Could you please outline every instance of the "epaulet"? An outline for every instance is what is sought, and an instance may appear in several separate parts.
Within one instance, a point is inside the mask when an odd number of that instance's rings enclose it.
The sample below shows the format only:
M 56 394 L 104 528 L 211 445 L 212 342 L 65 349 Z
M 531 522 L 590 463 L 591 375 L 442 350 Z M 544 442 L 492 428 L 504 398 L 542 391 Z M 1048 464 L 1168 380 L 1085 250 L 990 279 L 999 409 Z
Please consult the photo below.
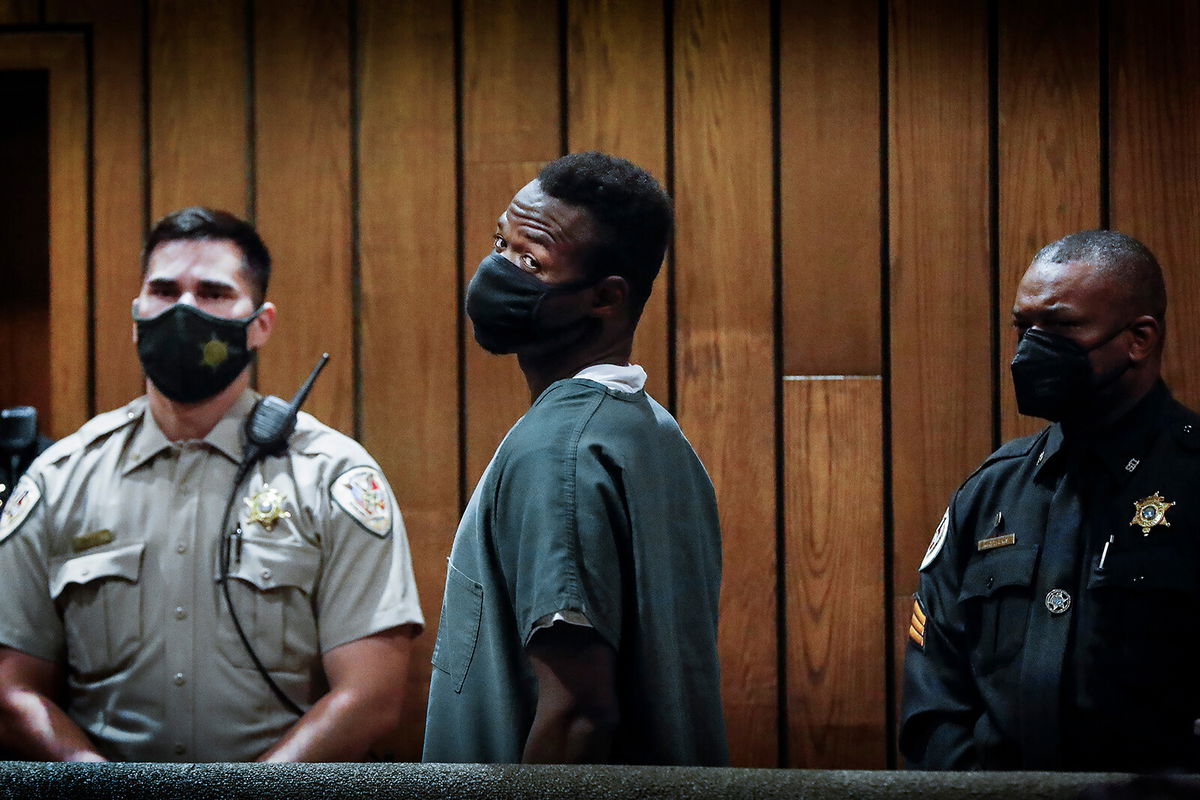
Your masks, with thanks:
M 1037 433 L 1010 440 L 1004 444 L 985 459 L 968 478 L 973 477 L 977 474 L 991 465 L 1002 461 L 1026 457 L 1034 450 L 1036 445 L 1046 436 L 1051 427 L 1047 427 Z
M 138 398 L 125 406 L 93 417 L 76 431 L 53 444 L 40 455 L 37 460 L 43 463 L 54 463 L 90 445 L 99 439 L 139 419 L 144 409 L 145 398 Z
M 1171 416 L 1170 427 L 1176 439 L 1183 448 L 1190 451 L 1200 450 L 1200 415 L 1180 404 L 1176 404 L 1176 411 Z

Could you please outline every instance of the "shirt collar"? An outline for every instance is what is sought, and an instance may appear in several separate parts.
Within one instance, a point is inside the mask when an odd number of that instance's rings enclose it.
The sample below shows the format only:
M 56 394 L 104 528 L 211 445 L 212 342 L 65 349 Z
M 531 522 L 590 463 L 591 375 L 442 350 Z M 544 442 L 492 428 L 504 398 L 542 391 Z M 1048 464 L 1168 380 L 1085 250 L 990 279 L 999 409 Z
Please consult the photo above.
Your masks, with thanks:
M 645 370 L 640 366 L 635 364 L 623 365 L 605 363 L 591 366 L 585 368 L 572 377 L 576 379 L 587 379 L 614 390 L 629 393 L 634 393 L 643 389 L 647 378 Z
M 1154 443 L 1155 435 L 1167 422 L 1164 413 L 1172 394 L 1161 379 L 1135 406 L 1118 420 L 1101 430 L 1082 436 L 1078 435 L 1066 436 L 1060 422 L 1051 425 L 1038 459 L 1037 474 L 1041 473 L 1049 463 L 1061 461 L 1057 456 L 1068 450 L 1075 450 L 1077 457 L 1093 458 L 1103 464 L 1110 472 L 1119 477 L 1131 474 Z
M 258 400 L 257 393 L 247 388 L 237 399 L 202 441 L 213 449 L 222 453 L 235 463 L 241 462 L 243 446 L 243 421 Z M 129 414 L 134 415 L 141 414 L 140 425 L 132 437 L 128 447 L 122 474 L 126 474 L 149 462 L 164 450 L 174 445 L 162 431 L 150 410 L 148 402 L 142 397 L 139 408 L 131 408 Z

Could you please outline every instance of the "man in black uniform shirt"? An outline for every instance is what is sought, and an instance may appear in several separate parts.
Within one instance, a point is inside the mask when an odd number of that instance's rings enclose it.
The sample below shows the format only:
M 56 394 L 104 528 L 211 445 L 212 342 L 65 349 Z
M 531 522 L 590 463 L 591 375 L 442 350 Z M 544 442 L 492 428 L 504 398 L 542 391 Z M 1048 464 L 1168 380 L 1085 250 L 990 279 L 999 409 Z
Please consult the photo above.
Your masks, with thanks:
M 900 745 L 910 767 L 940 769 L 1051 769 L 1137 771 L 1200 768 L 1200 665 L 1195 654 L 1200 638 L 1200 417 L 1174 401 L 1160 376 L 1167 298 L 1155 256 L 1133 238 L 1111 231 L 1086 231 L 1065 237 L 1040 251 L 1019 285 L 1012 320 L 1020 338 L 1012 371 L 1020 412 L 1052 421 L 1041 433 L 1009 442 L 989 457 L 956 492 L 923 561 L 909 632 Z

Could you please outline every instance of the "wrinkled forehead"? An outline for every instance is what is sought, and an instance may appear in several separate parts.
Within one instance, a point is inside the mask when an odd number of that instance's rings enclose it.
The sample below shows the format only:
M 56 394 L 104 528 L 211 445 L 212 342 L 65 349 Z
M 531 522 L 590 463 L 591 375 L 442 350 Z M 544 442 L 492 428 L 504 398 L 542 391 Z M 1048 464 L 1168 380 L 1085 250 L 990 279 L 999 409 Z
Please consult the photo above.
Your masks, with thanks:
M 518 229 L 528 238 L 545 243 L 567 243 L 578 244 L 590 238 L 595 230 L 595 222 L 586 208 L 552 196 L 543 190 L 539 181 L 535 179 L 518 190 L 498 220 L 499 228 L 509 230 Z
M 1114 278 L 1108 271 L 1088 262 L 1075 261 L 1063 263 L 1056 263 L 1048 261 L 1035 261 L 1024 274 L 1018 287 L 1014 306 L 1015 310 L 1036 308 L 1041 309 L 1065 306 L 1090 306 L 1094 304 L 1109 304 L 1120 296 L 1120 288 Z

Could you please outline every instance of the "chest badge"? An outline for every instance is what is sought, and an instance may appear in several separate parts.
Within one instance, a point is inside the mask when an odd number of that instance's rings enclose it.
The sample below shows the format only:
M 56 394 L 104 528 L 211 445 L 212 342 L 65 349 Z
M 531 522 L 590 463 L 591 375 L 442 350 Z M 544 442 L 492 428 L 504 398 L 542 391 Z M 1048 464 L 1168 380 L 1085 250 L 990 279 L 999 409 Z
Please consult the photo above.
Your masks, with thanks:
M 1135 514 L 1129 525 L 1140 526 L 1144 535 L 1148 535 L 1151 528 L 1160 525 L 1170 528 L 1170 523 L 1166 518 L 1166 512 L 1177 503 L 1164 500 L 1160 493 L 1156 492 L 1151 496 L 1135 502 Z
M 283 508 L 285 496 L 273 488 L 268 484 L 264 484 L 254 495 L 243 499 L 249 510 L 248 523 L 260 523 L 267 531 L 272 530 L 275 523 L 280 519 L 290 518 L 290 513 Z

